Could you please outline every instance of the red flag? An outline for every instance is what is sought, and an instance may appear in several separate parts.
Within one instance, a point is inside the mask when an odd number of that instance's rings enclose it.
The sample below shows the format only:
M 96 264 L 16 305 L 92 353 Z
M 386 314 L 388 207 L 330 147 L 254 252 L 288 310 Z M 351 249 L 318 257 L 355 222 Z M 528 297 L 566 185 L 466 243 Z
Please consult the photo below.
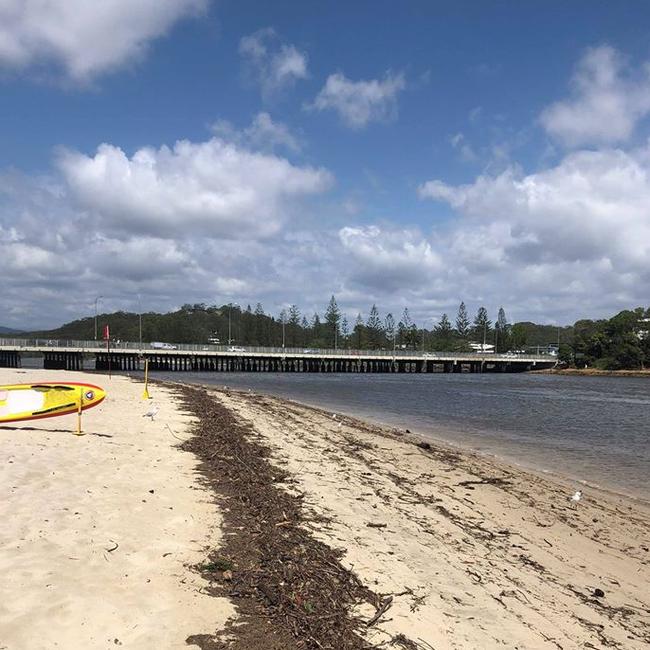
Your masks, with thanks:
M 104 328 L 104 333 L 103 337 L 105 341 L 107 341 L 111 338 L 110 337 L 109 325 L 105 325 Z

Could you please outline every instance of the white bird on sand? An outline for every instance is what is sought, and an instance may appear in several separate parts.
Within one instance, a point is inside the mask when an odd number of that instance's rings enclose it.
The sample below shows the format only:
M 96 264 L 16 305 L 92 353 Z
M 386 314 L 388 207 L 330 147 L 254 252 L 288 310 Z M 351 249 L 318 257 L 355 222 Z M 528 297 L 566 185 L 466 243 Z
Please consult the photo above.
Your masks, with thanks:
M 149 417 L 152 422 L 159 411 L 160 410 L 158 406 L 153 406 L 149 411 L 142 416 L 143 417 Z
M 573 505 L 577 507 L 577 505 L 580 501 L 582 497 L 582 493 L 583 494 L 581 490 L 577 490 L 569 499 Z

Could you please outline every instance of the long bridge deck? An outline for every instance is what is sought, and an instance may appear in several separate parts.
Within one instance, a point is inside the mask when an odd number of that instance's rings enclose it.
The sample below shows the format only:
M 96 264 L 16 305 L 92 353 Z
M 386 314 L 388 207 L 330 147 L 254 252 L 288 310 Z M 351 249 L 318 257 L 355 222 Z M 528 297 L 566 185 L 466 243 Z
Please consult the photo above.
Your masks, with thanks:
M 15 339 L 0 339 L 0 367 L 20 367 L 23 355 L 42 355 L 45 369 L 82 369 L 84 357 L 94 356 L 96 370 L 140 370 L 146 358 L 151 370 L 184 371 L 241 372 L 361 372 L 365 373 L 416 372 L 422 373 L 441 372 L 519 372 L 553 367 L 557 360 L 550 355 L 530 354 L 501 354 L 409 351 L 405 350 L 354 350 L 256 347 L 237 348 L 211 345 L 163 344 L 167 346 L 112 341 L 109 348 L 102 341 L 74 341 Z

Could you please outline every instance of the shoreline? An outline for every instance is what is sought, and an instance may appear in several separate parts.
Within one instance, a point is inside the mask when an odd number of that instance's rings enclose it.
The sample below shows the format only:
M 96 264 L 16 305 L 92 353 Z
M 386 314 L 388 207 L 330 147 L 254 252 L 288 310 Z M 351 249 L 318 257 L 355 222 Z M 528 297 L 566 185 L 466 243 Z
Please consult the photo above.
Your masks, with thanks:
M 324 416 L 335 414 L 347 420 L 356 427 L 376 431 L 379 435 L 399 436 L 401 440 L 417 445 L 423 442 L 432 444 L 448 452 L 475 457 L 499 467 L 533 475 L 541 479 L 545 479 L 560 485 L 568 490 L 587 488 L 601 494 L 605 497 L 627 501 L 650 512 L 650 498 L 626 492 L 611 486 L 602 485 L 552 470 L 528 464 L 513 457 L 471 447 L 468 443 L 455 441 L 418 428 L 401 430 L 390 423 L 366 416 L 358 417 L 341 410 L 329 409 L 262 392 L 257 393 L 234 388 L 220 388 L 212 384 L 187 384 L 183 386 L 197 386 L 216 393 L 227 392 L 245 397 L 255 396 L 263 399 L 268 398 Z M 163 384 L 175 385 L 176 382 L 164 380 Z
M 584 479 L 579 476 L 579 470 L 574 470 L 575 474 L 569 470 L 557 471 L 548 468 L 541 462 L 528 462 L 505 448 L 492 451 L 475 448 L 469 440 L 456 440 L 440 431 L 435 431 L 410 423 L 410 429 L 401 429 L 390 422 L 379 417 L 375 417 L 368 413 L 358 416 L 351 414 L 348 410 L 335 406 L 321 406 L 262 391 L 256 392 L 251 389 L 235 388 L 217 384 L 188 382 L 182 380 L 162 379 L 154 378 L 153 381 L 172 386 L 199 386 L 210 391 L 226 390 L 243 395 L 255 394 L 260 397 L 267 397 L 283 401 L 301 408 L 309 409 L 319 413 L 337 413 L 357 422 L 361 426 L 371 426 L 388 432 L 399 431 L 406 437 L 410 436 L 416 439 L 423 438 L 427 441 L 457 452 L 475 454 L 495 463 L 510 467 L 556 481 L 568 488 L 577 489 L 587 487 L 615 498 L 623 498 L 650 510 L 650 493 L 646 494 L 637 493 L 633 489 Z M 540 371 L 536 374 L 548 374 L 548 371 Z
M 565 368 L 561 369 L 553 368 L 548 369 L 536 370 L 528 371 L 532 374 L 549 374 L 561 376 L 573 376 L 610 377 L 619 377 L 650 378 L 650 369 L 644 370 L 605 370 L 593 368 Z
M 567 499 L 573 490 L 545 475 L 537 475 L 471 452 L 461 451 L 413 437 L 313 407 L 306 407 L 283 399 L 211 386 L 201 387 L 250 429 L 269 451 L 272 465 L 290 473 L 307 509 L 320 524 L 311 526 L 317 539 L 342 551 L 342 565 L 355 573 L 363 583 L 390 600 L 390 611 L 364 633 L 369 644 L 392 644 L 398 638 L 405 648 L 445 647 L 466 649 L 479 647 L 568 648 L 608 645 L 612 647 L 644 648 L 650 639 L 650 609 L 645 590 L 649 566 L 650 511 L 632 501 L 587 488 L 581 505 L 573 509 Z
M 605 485 L 580 478 L 576 475 L 549 469 L 533 462 L 527 462 L 517 458 L 514 454 L 509 454 L 507 450 L 491 451 L 476 448 L 466 441 L 457 441 L 440 434 L 415 427 L 402 435 L 410 437 L 416 443 L 423 439 L 428 442 L 460 453 L 477 456 L 495 464 L 531 474 L 551 480 L 566 487 L 567 489 L 588 488 L 608 496 L 628 500 L 650 511 L 650 497 L 628 491 L 621 487 L 609 485 Z M 387 422 L 368 417 L 356 417 L 343 412 L 346 417 L 359 423 L 376 427 L 389 432 L 400 430 Z M 324 410 L 317 407 L 293 400 L 284 400 L 297 406 L 319 410 Z

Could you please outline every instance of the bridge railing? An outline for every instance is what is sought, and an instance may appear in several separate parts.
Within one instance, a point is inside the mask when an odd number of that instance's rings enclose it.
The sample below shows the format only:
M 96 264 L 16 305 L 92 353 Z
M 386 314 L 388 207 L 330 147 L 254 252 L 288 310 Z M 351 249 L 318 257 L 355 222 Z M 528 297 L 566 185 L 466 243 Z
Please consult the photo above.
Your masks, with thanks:
M 463 352 L 445 351 L 429 352 L 425 351 L 400 349 L 392 350 L 332 349 L 296 347 L 229 346 L 206 344 L 155 344 L 116 340 L 110 342 L 110 349 L 115 352 L 126 351 L 154 353 L 192 352 L 255 354 L 280 354 L 288 356 L 297 355 L 319 357 L 341 356 L 352 357 L 416 358 L 437 361 L 443 361 L 450 358 L 461 360 L 479 360 L 520 361 L 527 360 L 548 362 L 555 360 L 555 356 L 548 354 Z M 73 349 L 91 353 L 105 351 L 107 347 L 105 341 L 5 338 L 0 338 L 0 347 L 18 349 L 37 348 L 41 351 L 49 348 L 53 350 Z

